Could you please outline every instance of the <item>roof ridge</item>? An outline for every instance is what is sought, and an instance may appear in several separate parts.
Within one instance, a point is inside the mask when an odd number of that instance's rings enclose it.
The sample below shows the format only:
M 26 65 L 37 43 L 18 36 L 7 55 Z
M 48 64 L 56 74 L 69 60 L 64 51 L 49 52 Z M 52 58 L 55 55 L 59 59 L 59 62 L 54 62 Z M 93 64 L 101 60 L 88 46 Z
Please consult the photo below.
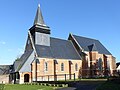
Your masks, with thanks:
M 69 41 L 68 40 L 59 38 L 53 37 L 49 37 L 52 39 L 56 39 L 65 41 Z
M 76 36 L 82 38 L 89 39 L 97 41 L 99 41 L 99 40 L 92 38 L 82 36 L 74 35 L 73 33 L 73 36 Z
M 69 41 L 71 40 L 62 39 L 58 38 L 50 37 L 51 39 L 55 39 L 64 41 L 72 43 Z

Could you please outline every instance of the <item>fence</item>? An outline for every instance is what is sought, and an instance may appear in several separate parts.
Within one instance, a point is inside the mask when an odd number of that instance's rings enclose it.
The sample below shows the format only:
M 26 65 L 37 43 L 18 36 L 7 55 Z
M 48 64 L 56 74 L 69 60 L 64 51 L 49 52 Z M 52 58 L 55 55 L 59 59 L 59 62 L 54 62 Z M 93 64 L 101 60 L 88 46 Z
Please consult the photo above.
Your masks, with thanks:
M 73 74 L 63 74 L 49 75 L 39 76 L 37 77 L 37 81 L 62 81 L 60 80 L 64 81 L 71 80 L 71 79 L 75 81 L 75 73 Z M 34 82 L 34 79 L 33 80 Z

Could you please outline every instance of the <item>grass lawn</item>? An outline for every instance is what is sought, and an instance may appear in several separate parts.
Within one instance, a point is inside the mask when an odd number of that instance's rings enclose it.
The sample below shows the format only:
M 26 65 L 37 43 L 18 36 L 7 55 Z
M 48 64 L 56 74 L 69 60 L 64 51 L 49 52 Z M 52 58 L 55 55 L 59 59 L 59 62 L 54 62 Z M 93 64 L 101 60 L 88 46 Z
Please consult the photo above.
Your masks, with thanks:
M 0 84 L 0 90 L 3 90 L 4 86 L 3 84 Z
M 96 90 L 120 90 L 120 84 L 115 83 L 111 82 L 106 82 L 104 83 L 98 87 L 97 88 Z
M 56 87 L 47 86 L 35 85 L 27 85 L 13 84 L 9 84 L 5 85 L 0 85 L 0 90 L 51 90 L 55 90 Z M 4 89 L 3 88 L 4 86 Z

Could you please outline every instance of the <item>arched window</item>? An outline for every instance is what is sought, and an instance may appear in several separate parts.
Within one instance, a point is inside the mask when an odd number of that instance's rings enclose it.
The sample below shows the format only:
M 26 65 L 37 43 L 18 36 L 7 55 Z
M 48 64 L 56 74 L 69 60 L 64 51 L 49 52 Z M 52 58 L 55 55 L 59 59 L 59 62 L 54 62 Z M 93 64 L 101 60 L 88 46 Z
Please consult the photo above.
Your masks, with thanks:
M 107 69 L 110 70 L 110 62 L 111 61 L 107 60 Z
M 64 65 L 65 64 L 61 63 L 61 71 L 64 71 Z
M 75 67 L 75 71 L 78 71 L 78 64 L 76 62 Z
M 102 71 L 102 67 L 103 61 L 102 63 L 102 58 L 99 58 L 98 63 L 98 68 L 101 72 Z
M 49 63 L 45 62 L 45 71 L 48 71 L 48 64 Z

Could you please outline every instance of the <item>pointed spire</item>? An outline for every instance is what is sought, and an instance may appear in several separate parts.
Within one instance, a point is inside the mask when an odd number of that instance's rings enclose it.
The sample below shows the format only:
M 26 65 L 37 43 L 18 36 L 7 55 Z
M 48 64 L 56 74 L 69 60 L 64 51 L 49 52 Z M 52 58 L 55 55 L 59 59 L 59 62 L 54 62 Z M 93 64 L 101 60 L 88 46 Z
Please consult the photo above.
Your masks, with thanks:
M 38 7 L 36 15 L 34 22 L 34 25 L 41 25 L 45 26 L 45 24 L 43 18 L 42 13 L 40 9 L 40 4 L 38 4 Z

